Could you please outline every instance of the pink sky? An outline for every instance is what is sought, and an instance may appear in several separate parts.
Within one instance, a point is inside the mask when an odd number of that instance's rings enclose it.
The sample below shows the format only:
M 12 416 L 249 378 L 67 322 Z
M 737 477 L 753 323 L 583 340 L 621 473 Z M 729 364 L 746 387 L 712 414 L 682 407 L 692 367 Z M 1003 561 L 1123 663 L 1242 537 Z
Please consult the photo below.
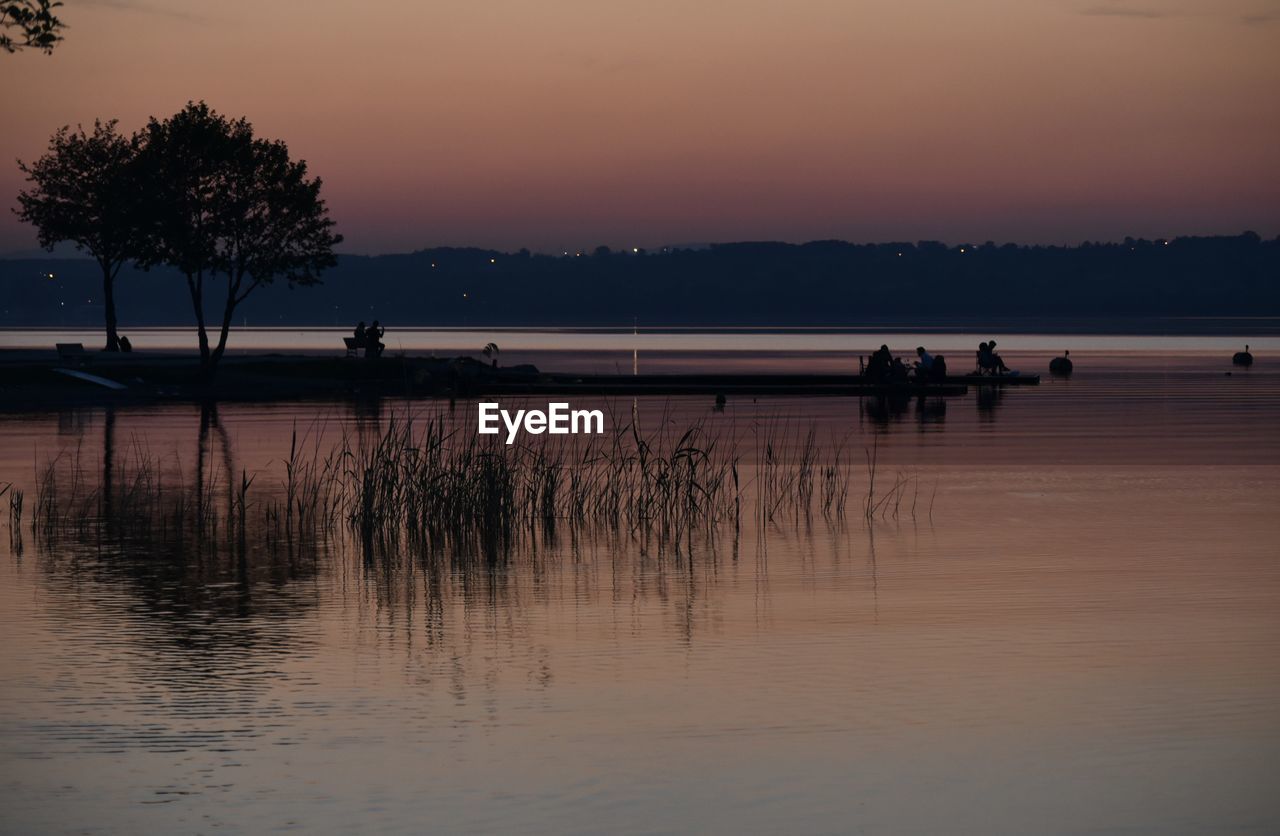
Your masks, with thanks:
M 985 240 L 1063 243 L 1144 235 L 1280 232 L 1280 2 L 1273 0 L 791 0 L 651 0 L 636 4 L 595 0 L 389 0 L 379 4 L 170 0 L 67 0 L 61 15 L 71 27 L 55 54 L 2 55 L 4 128 L 0 135 L 0 196 L 11 207 L 22 181 L 12 159 L 33 159 L 58 125 L 115 117 L 130 131 L 197 98 L 232 116 L 246 115 L 264 136 L 284 139 L 321 177 L 347 252 L 391 252 L 444 244 L 552 250 L 748 239 Z M 6 211 L 0 219 L 0 253 L 35 248 L 35 235 Z

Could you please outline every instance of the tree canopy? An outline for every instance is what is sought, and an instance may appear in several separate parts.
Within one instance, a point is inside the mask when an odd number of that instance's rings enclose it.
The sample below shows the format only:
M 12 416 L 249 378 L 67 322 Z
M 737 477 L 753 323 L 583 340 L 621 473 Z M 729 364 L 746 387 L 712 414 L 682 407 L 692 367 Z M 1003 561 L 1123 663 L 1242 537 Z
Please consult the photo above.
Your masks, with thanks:
M 105 122 L 95 121 L 92 132 L 64 127 L 54 134 L 44 155 L 29 166 L 19 161 L 19 167 L 32 185 L 18 194 L 17 216 L 36 227 L 40 246 L 50 250 L 58 243 L 67 240 L 94 259 L 102 271 L 108 351 L 119 348 L 114 297 L 114 279 L 124 263 L 140 255 L 138 225 L 141 196 L 135 163 L 136 142 L 116 131 L 116 120 Z
M 186 278 L 196 317 L 202 360 L 210 374 L 224 352 L 235 309 L 257 289 L 281 278 L 292 286 L 317 284 L 321 271 L 337 263 L 332 248 L 341 241 L 320 195 L 321 179 L 308 177 L 306 162 L 291 160 L 286 143 L 258 138 L 246 119 L 231 120 L 199 101 L 165 120 L 152 118 L 140 134 L 138 161 L 147 202 L 140 221 L 144 229 L 141 265 L 167 264 L 178 269 Z M 206 280 L 225 279 L 226 287 L 218 344 L 210 348 L 203 304 Z

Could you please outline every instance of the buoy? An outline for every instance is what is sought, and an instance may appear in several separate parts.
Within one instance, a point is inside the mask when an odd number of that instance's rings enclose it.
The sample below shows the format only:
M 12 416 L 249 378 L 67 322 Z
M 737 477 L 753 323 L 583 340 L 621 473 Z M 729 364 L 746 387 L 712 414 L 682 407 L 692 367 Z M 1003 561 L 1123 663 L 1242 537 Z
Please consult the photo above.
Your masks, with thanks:
M 1069 358 L 1069 350 L 1067 350 L 1062 357 L 1053 358 L 1050 362 L 1049 367 L 1050 373 L 1057 376 L 1070 376 L 1073 371 L 1073 363 Z
M 1244 351 L 1235 353 L 1232 358 L 1233 365 L 1247 367 L 1251 366 L 1254 360 L 1253 356 L 1249 351 L 1249 347 L 1247 344 Z

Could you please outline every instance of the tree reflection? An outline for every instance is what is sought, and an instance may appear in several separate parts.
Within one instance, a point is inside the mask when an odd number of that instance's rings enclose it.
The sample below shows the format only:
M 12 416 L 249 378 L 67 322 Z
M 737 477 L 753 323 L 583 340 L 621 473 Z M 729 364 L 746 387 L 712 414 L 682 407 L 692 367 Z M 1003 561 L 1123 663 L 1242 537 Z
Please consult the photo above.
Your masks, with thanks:
M 172 636 L 184 643 L 200 635 L 208 642 L 216 639 L 230 619 L 262 616 L 293 617 L 303 600 L 285 592 L 290 582 L 315 576 L 316 554 L 284 556 L 270 546 L 280 539 L 272 530 L 272 518 L 265 514 L 237 516 L 231 478 L 235 471 L 235 448 L 212 403 L 200 405 L 193 475 L 139 446 L 122 453 L 118 448 L 118 412 L 112 405 L 103 410 L 99 469 L 85 468 L 80 446 L 63 452 L 45 466 L 36 488 L 37 510 L 31 523 L 45 568 L 53 574 L 109 585 L 127 593 L 139 603 L 137 609 L 173 631 Z M 282 593 L 291 601 L 288 607 L 278 606 Z M 216 450 L 220 466 L 209 463 Z M 236 542 L 248 546 L 245 551 L 232 547 Z
M 719 588 L 737 577 L 742 548 L 758 557 L 746 570 L 754 577 L 760 613 L 768 612 L 768 540 L 781 537 L 808 555 L 816 523 L 842 529 L 850 470 L 836 449 L 814 447 L 813 433 L 786 427 L 764 435 L 755 462 L 738 462 L 736 449 L 679 428 L 606 440 L 606 450 L 543 446 L 516 451 L 455 436 L 446 426 L 403 427 L 366 404 L 351 415 L 353 429 L 326 450 L 293 432 L 288 453 L 250 475 L 215 404 L 201 403 L 182 435 L 195 469 L 182 470 L 182 455 L 162 459 L 138 443 L 119 449 L 127 413 L 103 411 L 100 466 L 81 467 L 79 451 L 62 455 L 43 471 L 33 524 L 43 567 L 54 587 L 93 591 L 104 616 L 145 620 L 149 666 L 193 662 L 214 689 L 219 672 L 289 653 L 300 625 L 314 616 L 325 622 L 352 611 L 398 628 L 393 632 L 450 655 L 458 666 L 479 663 L 465 648 L 478 628 L 516 653 L 533 654 L 530 624 L 564 602 L 620 608 L 663 619 L 663 630 L 693 645 L 723 603 Z M 889 475 L 869 499 L 876 516 L 897 515 L 907 477 Z M 84 617 L 85 595 L 67 596 L 60 617 Z M 812 556 L 801 561 L 807 572 L 815 571 Z

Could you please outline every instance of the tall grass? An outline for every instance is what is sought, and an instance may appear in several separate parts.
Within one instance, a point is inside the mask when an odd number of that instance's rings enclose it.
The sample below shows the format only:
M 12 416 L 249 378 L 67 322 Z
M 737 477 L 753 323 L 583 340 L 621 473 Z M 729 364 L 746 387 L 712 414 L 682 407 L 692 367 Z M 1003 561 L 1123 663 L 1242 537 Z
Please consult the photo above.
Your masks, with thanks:
M 15 555 L 19 556 L 23 553 L 22 530 L 22 521 L 24 502 L 24 492 L 12 483 L 6 482 L 0 488 L 0 499 L 8 496 L 10 551 Z
M 261 549 L 293 559 L 316 555 L 325 547 L 356 545 L 367 559 L 383 559 L 405 551 L 499 561 L 518 545 L 599 530 L 677 546 L 696 534 L 748 521 L 765 527 L 808 518 L 815 512 L 833 522 L 846 518 L 854 475 L 844 443 L 820 444 L 814 428 L 775 420 L 757 428 L 745 461 L 742 443 L 697 421 L 676 431 L 668 420 L 646 433 L 634 419 L 601 436 L 543 436 L 535 441 L 506 445 L 499 437 L 454 431 L 442 417 L 394 416 L 377 435 L 347 433 L 326 446 L 315 426 L 300 436 L 295 426 L 277 483 L 265 485 L 262 475 L 205 465 L 202 446 L 194 474 L 169 467 L 137 441 L 102 472 L 86 468 L 79 449 L 54 457 L 38 471 L 29 529 L 48 546 L 68 537 L 83 543 L 149 544 L 199 554 L 216 550 L 243 557 Z M 886 488 L 877 474 L 878 445 L 867 451 L 865 519 L 915 516 L 919 497 L 918 478 L 900 471 Z M 22 526 L 22 494 L 8 487 L 11 529 Z

